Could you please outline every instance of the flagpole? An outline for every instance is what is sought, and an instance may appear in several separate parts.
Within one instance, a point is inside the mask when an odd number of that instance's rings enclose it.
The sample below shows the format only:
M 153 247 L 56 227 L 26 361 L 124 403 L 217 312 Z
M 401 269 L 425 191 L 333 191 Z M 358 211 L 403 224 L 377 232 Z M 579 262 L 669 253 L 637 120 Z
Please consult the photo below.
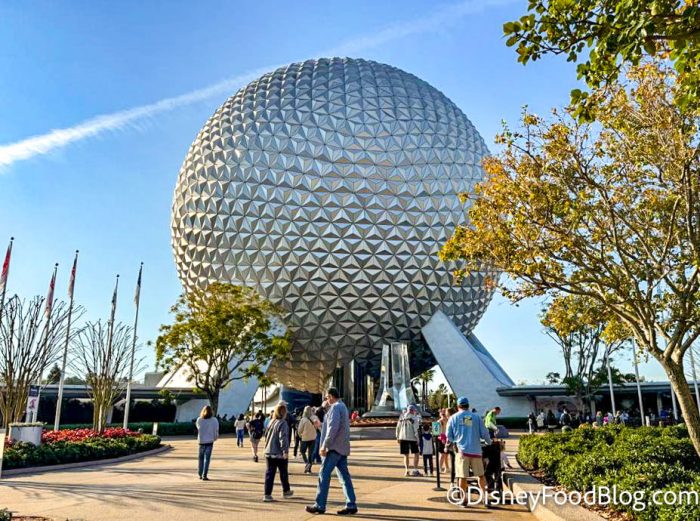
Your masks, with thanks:
M 611 402 L 613 416 L 617 415 L 616 414 L 616 410 L 614 394 L 614 390 L 612 376 L 610 361 L 610 350 L 608 347 L 606 354 L 607 369 L 609 386 Z
M 9 272 L 9 267 L 11 256 L 14 237 L 11 237 L 10 240 L 2 268 L 2 272 L 0 275 L 0 284 L 2 284 L 2 290 L 0 293 L 0 321 L 1 321 L 5 303 L 6 291 L 7 280 Z
M 139 314 L 140 300 L 140 293 L 143 265 L 143 261 L 140 266 L 135 297 L 135 306 L 136 306 L 134 323 L 129 376 L 127 381 L 126 398 L 123 423 L 123 428 L 128 429 L 128 423 L 130 410 L 131 390 L 134 366 L 135 352 L 137 337 L 137 330 Z
M 41 395 L 41 379 L 43 374 L 48 345 L 49 328 L 53 310 L 53 300 L 58 264 L 56 262 L 50 283 L 45 306 L 45 321 L 42 355 L 40 363 L 37 386 L 38 386 L 38 391 L 36 407 L 34 412 L 32 421 L 37 422 Z
M 691 346 L 690 351 L 690 355 L 692 372 L 694 384 L 694 388 L 696 400 L 696 407 L 700 408 L 700 393 L 698 388 L 698 384 L 696 371 L 695 358 L 693 349 Z
M 54 427 L 54 431 L 58 431 L 59 429 L 64 389 L 65 376 L 70 335 L 73 309 L 74 305 L 74 287 L 79 251 L 76 250 L 71 276 L 69 283 L 69 305 L 66 336 L 64 346 L 58 393 L 55 416 Z
M 108 326 L 108 336 L 107 355 L 104 363 L 105 363 L 104 371 L 106 376 L 111 361 L 113 340 L 113 334 L 117 301 L 119 278 L 119 273 L 116 276 L 116 281 L 113 295 L 110 320 Z M 99 411 L 98 422 L 98 431 L 101 432 L 103 427 L 102 422 L 102 411 Z
M 641 388 L 640 381 L 636 348 L 636 341 L 633 337 L 632 342 L 633 357 L 635 373 L 635 377 L 637 389 L 640 411 L 640 415 L 641 425 L 644 426 L 646 425 L 642 391 Z

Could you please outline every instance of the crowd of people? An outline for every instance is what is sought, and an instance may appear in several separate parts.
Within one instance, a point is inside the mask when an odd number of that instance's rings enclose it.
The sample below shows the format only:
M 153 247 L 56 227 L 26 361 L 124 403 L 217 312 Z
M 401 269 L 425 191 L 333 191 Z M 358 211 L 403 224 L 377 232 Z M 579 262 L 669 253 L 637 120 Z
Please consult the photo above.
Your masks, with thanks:
M 642 423 L 639 416 L 639 411 L 634 411 L 618 410 L 614 413 L 599 411 L 593 414 L 587 411 L 580 413 L 576 411 L 570 411 L 565 407 L 557 411 L 540 409 L 538 413 L 532 412 L 528 415 L 527 427 L 530 434 L 546 430 L 550 432 L 560 428 L 564 431 L 586 425 L 596 428 L 608 425 L 628 425 L 631 419 L 635 419 L 638 425 Z M 652 424 L 668 425 L 673 422 L 671 411 L 662 408 L 658 417 L 649 410 L 647 416 Z
M 313 463 L 320 463 L 315 503 L 306 507 L 307 512 L 315 514 L 325 513 L 331 478 L 334 469 L 338 477 L 346 500 L 345 507 L 337 511 L 337 515 L 352 515 L 358 512 L 352 479 L 348 467 L 347 459 L 350 453 L 350 414 L 335 387 L 326 391 L 325 400 L 320 407 L 306 406 L 303 410 L 289 411 L 284 400 L 278 403 L 271 414 L 267 416 L 259 411 L 249 419 L 240 414 L 234 424 L 237 446 L 244 447 L 246 430 L 250 439 L 253 461 L 259 462 L 260 441 L 264 440 L 262 452 L 266 465 L 264 480 L 263 502 L 272 502 L 275 479 L 279 475 L 283 498 L 291 498 L 294 493 L 289 480 L 289 465 L 290 453 L 294 459 L 300 453 L 305 465 L 304 474 L 313 474 Z M 213 414 L 211 407 L 206 405 L 195 422 L 198 433 L 199 454 L 198 475 L 200 480 L 208 480 L 208 474 L 214 443 L 219 439 L 219 421 Z
M 264 481 L 263 502 L 271 502 L 277 474 L 281 485 L 283 499 L 294 495 L 289 478 L 289 460 L 300 455 L 304 463 L 304 474 L 313 474 L 313 464 L 320 464 L 315 502 L 305 508 L 308 513 L 325 513 L 331 476 L 335 469 L 345 497 L 345 507 L 337 512 L 340 516 L 357 513 L 357 503 L 347 460 L 350 453 L 350 422 L 359 418 L 357 411 L 349 412 L 336 389 L 332 388 L 326 392 L 325 400 L 320 407 L 309 406 L 291 412 L 284 401 L 280 401 L 268 417 L 259 411 L 249 418 L 239 415 L 235 421 L 236 442 L 238 447 L 244 447 L 246 435 L 250 441 L 253 460 L 258 463 L 261 449 L 266 466 Z M 500 449 L 503 442 L 498 440 L 504 435 L 496 421 L 501 411 L 499 407 L 492 408 L 482 417 L 469 407 L 469 400 L 464 396 L 457 399 L 457 409 L 446 408 L 439 411 L 439 432 L 434 433 L 429 422 L 424 422 L 417 405 L 409 405 L 401 414 L 396 425 L 396 437 L 403 460 L 405 476 L 433 476 L 438 465 L 441 472 L 453 474 L 466 495 L 468 478 L 475 478 L 484 492 L 494 486 L 493 480 L 487 481 L 489 469 L 500 468 L 505 464 L 505 453 Z M 211 407 L 205 406 L 196 422 L 198 431 L 199 453 L 198 475 L 200 479 L 207 480 L 213 446 L 219 437 L 219 421 L 213 416 Z M 422 456 L 423 475 L 419 469 L 419 461 Z

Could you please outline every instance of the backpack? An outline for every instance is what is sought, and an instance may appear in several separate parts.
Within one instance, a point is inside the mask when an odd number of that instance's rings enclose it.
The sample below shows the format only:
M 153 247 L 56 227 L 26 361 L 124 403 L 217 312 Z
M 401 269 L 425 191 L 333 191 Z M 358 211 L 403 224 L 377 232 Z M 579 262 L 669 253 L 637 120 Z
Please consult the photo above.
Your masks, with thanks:
M 251 431 L 252 437 L 253 439 L 258 440 L 263 437 L 263 424 L 261 420 L 255 419 L 250 422 L 249 427 Z

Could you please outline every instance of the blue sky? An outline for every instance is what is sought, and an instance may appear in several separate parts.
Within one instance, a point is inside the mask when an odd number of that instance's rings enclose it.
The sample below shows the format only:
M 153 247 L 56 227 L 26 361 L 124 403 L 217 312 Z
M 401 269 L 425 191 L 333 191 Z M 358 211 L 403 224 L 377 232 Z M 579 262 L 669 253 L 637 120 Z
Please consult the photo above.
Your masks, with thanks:
M 516 122 L 523 104 L 539 114 L 565 103 L 576 78 L 572 65 L 554 57 L 523 67 L 503 42 L 501 24 L 523 14 L 526 1 L 480 0 L 463 2 L 286 2 L 87 2 L 3 3 L 0 12 L 0 249 L 13 234 L 16 240 L 8 291 L 25 296 L 45 293 L 53 263 L 60 262 L 57 296 L 65 294 L 74 249 L 81 251 L 75 298 L 86 307 L 88 320 L 108 316 L 115 273 L 122 275 L 118 319 L 133 322 L 133 293 L 139 262 L 145 262 L 139 338 L 154 341 L 160 324 L 168 320 L 168 310 L 181 290 L 172 261 L 169 226 L 171 200 L 176 176 L 190 144 L 209 115 L 242 84 L 234 79 L 262 69 L 334 51 L 391 64 L 421 77 L 445 93 L 466 113 L 491 147 L 502 120 Z M 548 371 L 562 369 L 557 347 L 541 332 L 537 317 L 542 303 L 528 302 L 515 307 L 497 296 L 475 332 L 515 381 L 540 382 Z M 199 101 L 181 100 L 109 129 L 38 154 L 22 140 L 60 129 L 71 128 L 93 118 L 148 105 L 231 79 L 230 85 Z M 12 149 L 32 157 L 2 161 L 3 146 L 20 144 Z M 641 368 L 649 379 L 659 379 L 664 374 L 654 361 Z M 144 349 L 150 368 L 154 356 Z

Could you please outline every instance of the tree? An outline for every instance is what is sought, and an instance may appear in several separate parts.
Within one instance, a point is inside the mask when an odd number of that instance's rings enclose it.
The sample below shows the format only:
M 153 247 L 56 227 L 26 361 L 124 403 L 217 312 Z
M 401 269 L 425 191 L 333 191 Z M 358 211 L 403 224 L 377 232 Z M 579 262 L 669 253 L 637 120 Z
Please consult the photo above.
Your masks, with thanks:
M 627 339 L 622 332 L 612 332 L 615 339 L 607 343 L 603 340 L 608 324 L 604 310 L 589 298 L 576 295 L 561 295 L 553 299 L 541 316 L 541 322 L 545 329 L 545 333 L 559 345 L 562 351 L 565 369 L 561 383 L 566 385 L 570 393 L 574 395 L 584 404 L 588 404 L 595 393 L 608 379 L 606 366 L 607 358 L 622 347 Z
M 72 369 L 78 374 L 83 375 L 88 388 L 88 393 L 93 401 L 93 429 L 100 432 L 106 427 L 109 414 L 117 398 L 126 388 L 130 363 L 133 338 L 133 328 L 120 323 L 115 323 L 110 333 L 110 324 L 98 320 L 97 322 L 89 323 L 78 334 L 73 345 L 73 358 L 71 364 Z M 138 359 L 135 365 L 139 365 Z
M 503 27 L 508 46 L 515 46 L 519 56 L 518 61 L 524 64 L 550 54 L 566 56 L 568 61 L 577 62 L 583 55 L 584 59 L 577 67 L 578 76 L 594 89 L 616 81 L 623 65 L 638 65 L 645 57 L 664 56 L 672 61 L 679 76 L 679 100 L 683 105 L 700 103 L 700 6 L 697 1 L 685 0 L 584 0 L 571 1 L 529 0 L 528 13 L 518 20 L 505 23 Z M 572 102 L 581 103 L 584 116 L 587 95 L 576 88 L 572 93 Z
M 559 384 L 562 380 L 561 376 L 559 372 L 549 372 L 545 377 L 547 385 L 548 384 Z
M 185 368 L 189 378 L 196 388 L 206 394 L 216 415 L 220 391 L 235 380 L 262 377 L 265 369 L 272 359 L 288 357 L 291 347 L 289 335 L 280 331 L 282 311 L 249 288 L 221 283 L 213 283 L 206 290 L 198 289 L 181 296 L 171 310 L 175 319 L 173 325 L 164 325 L 156 342 L 156 359 L 164 369 Z
M 43 373 L 48 366 L 58 360 L 65 341 L 68 311 L 66 303 L 55 301 L 48 319 L 45 312 L 45 298 L 37 296 L 28 301 L 21 299 L 16 295 L 6 301 L 0 322 L 0 409 L 4 429 L 10 423 L 19 422 L 25 413 L 30 385 L 41 382 Z M 79 317 L 82 311 L 79 307 L 72 312 Z
M 421 384 L 421 393 L 420 391 L 421 400 L 424 406 L 427 405 L 428 388 L 428 384 L 433 381 L 435 374 L 435 369 L 428 369 L 422 373 L 417 377 L 413 379 Z
M 591 105 L 598 123 L 593 125 L 573 117 L 573 106 L 562 112 L 555 111 L 550 122 L 525 111 L 520 131 L 505 130 L 499 139 L 504 151 L 484 161 L 487 179 L 477 187 L 469 214 L 471 225 L 458 227 L 441 252 L 442 260 L 463 261 L 456 274 L 491 268 L 507 272 L 511 281 L 489 281 L 513 300 L 550 293 L 585 296 L 606 312 L 609 322 L 609 340 L 634 336 L 639 348 L 654 357 L 664 369 L 676 394 L 694 447 L 700 454 L 700 419 L 683 370 L 684 355 L 700 334 L 700 143 L 698 110 L 683 109 L 674 103 L 678 88 L 674 71 L 658 63 L 630 68 L 626 79 L 591 92 Z
M 429 393 L 428 398 L 428 407 L 432 410 L 437 410 L 448 407 L 450 405 L 455 408 L 456 404 L 456 397 L 444 383 L 441 383 L 436 389 Z
M 49 372 L 46 378 L 46 384 L 59 384 L 61 376 L 61 371 L 57 363 L 54 363 Z

